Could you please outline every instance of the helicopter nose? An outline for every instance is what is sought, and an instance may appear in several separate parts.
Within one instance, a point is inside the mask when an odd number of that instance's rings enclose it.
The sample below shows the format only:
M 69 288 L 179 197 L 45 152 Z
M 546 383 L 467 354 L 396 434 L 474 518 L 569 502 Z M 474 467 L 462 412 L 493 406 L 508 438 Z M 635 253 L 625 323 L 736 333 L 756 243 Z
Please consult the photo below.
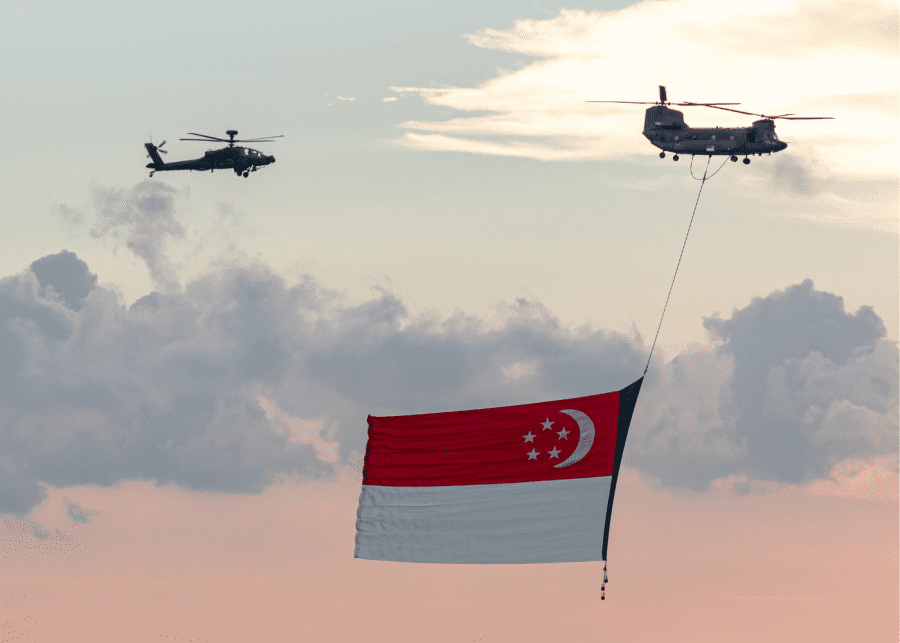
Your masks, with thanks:
M 783 150 L 787 148 L 787 144 L 783 142 L 779 142 L 779 151 Z
M 274 156 L 270 156 L 269 158 L 271 163 L 273 163 L 275 162 L 275 158 Z

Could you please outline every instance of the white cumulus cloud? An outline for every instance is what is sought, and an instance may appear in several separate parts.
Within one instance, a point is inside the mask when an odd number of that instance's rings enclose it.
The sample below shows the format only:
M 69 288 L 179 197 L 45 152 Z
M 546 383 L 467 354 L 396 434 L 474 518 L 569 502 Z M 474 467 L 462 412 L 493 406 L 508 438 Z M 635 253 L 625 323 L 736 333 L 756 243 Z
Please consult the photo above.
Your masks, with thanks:
M 588 100 L 656 101 L 658 85 L 667 85 L 670 101 L 741 102 L 741 109 L 753 112 L 836 117 L 834 121 L 778 121 L 778 133 L 796 150 L 828 159 L 830 173 L 851 176 L 896 179 L 898 93 L 897 4 L 880 1 L 844 3 L 764 0 L 752 3 L 733 3 L 714 0 L 645 1 L 619 11 L 590 13 L 580 10 L 565 10 L 548 20 L 520 20 L 509 30 L 488 29 L 468 37 L 473 45 L 537 57 L 515 71 L 501 70 L 496 77 L 474 88 L 393 87 L 397 93 L 420 95 L 426 102 L 458 110 L 458 115 L 438 121 L 409 121 L 400 125 L 408 131 L 403 143 L 415 148 L 530 157 L 545 160 L 620 158 L 651 153 L 654 149 L 641 135 L 644 107 L 637 105 L 591 104 Z M 686 121 L 693 125 L 747 126 L 754 118 L 702 108 L 686 109 Z M 803 185 L 802 190 L 818 189 L 816 185 Z

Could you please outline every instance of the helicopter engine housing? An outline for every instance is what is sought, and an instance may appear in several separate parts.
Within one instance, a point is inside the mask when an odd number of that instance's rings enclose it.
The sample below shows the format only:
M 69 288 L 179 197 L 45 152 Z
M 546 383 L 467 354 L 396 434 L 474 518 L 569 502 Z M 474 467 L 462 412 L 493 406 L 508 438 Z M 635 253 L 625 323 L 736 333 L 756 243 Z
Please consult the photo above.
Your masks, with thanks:
M 654 131 L 661 130 L 672 130 L 685 129 L 688 127 L 684 120 L 682 112 L 668 108 L 664 106 L 654 106 L 646 109 L 645 116 L 644 135 L 649 138 Z

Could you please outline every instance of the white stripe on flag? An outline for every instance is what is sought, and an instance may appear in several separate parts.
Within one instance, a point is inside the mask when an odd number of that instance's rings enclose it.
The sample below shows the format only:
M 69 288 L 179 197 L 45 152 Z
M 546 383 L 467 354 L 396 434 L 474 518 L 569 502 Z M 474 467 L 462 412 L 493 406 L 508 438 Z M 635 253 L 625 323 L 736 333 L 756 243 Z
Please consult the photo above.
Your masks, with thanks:
M 503 484 L 426 487 L 400 487 L 363 485 L 359 503 L 355 554 L 357 558 L 405 562 L 456 563 L 532 563 L 602 561 L 602 547 L 611 476 L 601 477 Z

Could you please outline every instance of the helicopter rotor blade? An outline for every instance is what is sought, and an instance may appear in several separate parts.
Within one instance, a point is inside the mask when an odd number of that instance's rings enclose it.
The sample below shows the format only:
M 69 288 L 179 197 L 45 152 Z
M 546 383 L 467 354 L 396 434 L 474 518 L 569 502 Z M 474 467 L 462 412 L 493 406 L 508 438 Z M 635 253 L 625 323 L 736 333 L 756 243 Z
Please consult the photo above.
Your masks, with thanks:
M 695 106 L 705 106 L 725 111 L 729 111 L 742 114 L 753 116 L 763 116 L 765 115 L 754 113 L 748 112 L 741 110 L 732 109 L 727 107 L 723 107 L 716 104 L 709 103 L 709 104 L 689 103 L 686 105 Z
M 270 136 L 252 139 L 235 139 L 234 142 L 265 142 L 270 141 L 275 138 L 284 137 L 284 135 L 278 135 L 274 136 Z
M 753 116 L 757 116 L 766 119 L 772 120 L 776 119 L 795 120 L 833 120 L 835 117 L 805 117 L 795 116 L 791 114 L 779 115 L 768 115 L 757 113 L 753 113 L 719 106 L 715 104 L 691 104 L 694 106 L 705 106 L 717 109 Z
M 283 137 L 285 135 L 279 135 L 250 139 L 237 139 L 233 138 L 225 139 L 218 137 L 196 133 L 189 132 L 188 134 L 192 136 L 202 137 L 195 139 L 184 138 L 178 139 L 184 141 L 207 142 L 220 142 L 229 144 L 247 142 L 271 142 L 271 139 Z
M 740 103 L 705 103 L 683 102 L 678 103 L 667 103 L 671 105 L 682 106 L 705 106 L 728 105 L 740 105 Z M 636 104 L 659 105 L 659 102 L 637 101 L 605 101 L 591 100 L 585 102 L 598 103 L 609 103 L 632 104 Z
M 225 139 L 208 135 L 196 133 L 189 132 L 188 134 L 192 136 L 196 136 L 211 140 L 219 141 L 224 142 L 229 142 L 229 139 Z
M 657 102 L 637 101 L 608 101 L 590 100 L 585 102 L 596 103 L 606 103 L 629 104 L 641 104 L 654 105 L 658 104 Z

